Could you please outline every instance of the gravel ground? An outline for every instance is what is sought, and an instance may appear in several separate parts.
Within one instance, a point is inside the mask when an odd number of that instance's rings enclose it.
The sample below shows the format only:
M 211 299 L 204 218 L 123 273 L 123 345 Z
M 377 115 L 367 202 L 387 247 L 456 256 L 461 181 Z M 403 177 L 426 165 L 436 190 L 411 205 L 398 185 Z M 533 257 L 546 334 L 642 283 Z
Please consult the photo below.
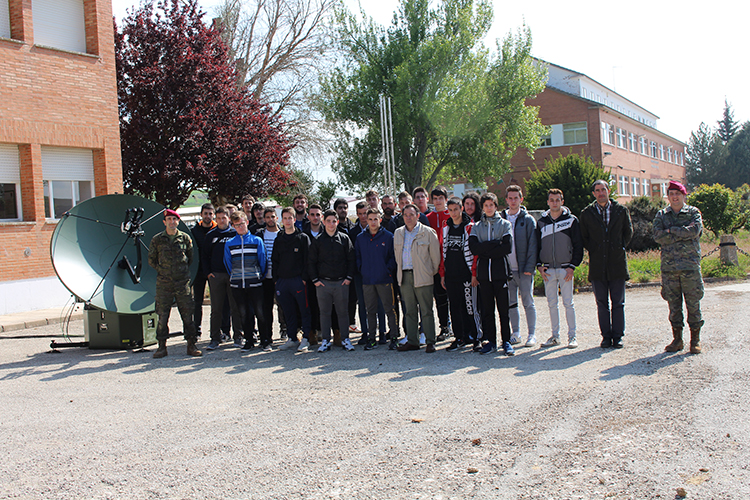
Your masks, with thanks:
M 170 339 L 168 358 L 153 360 L 150 352 L 102 351 L 74 348 L 49 353 L 49 339 L 38 336 L 60 334 L 59 324 L 20 332 L 36 339 L 0 338 L 0 423 L 1 429 L 0 498 L 34 498 L 57 499 L 100 498 L 381 498 L 628 499 L 675 498 L 677 488 L 685 488 L 689 499 L 750 499 L 750 442 L 747 332 L 750 321 L 750 283 L 709 285 L 702 305 L 706 322 L 702 355 L 663 353 L 670 339 L 666 305 L 656 288 L 629 290 L 626 297 L 627 336 L 625 350 L 600 349 L 593 295 L 576 295 L 580 348 L 519 348 L 516 357 L 444 351 L 445 341 L 436 353 L 375 351 L 304 353 L 284 351 L 243 353 L 227 346 L 196 359 L 185 356 L 185 341 Z M 549 321 L 545 299 L 537 298 L 540 341 L 548 337 Z M 71 323 L 70 333 L 82 333 L 82 321 Z

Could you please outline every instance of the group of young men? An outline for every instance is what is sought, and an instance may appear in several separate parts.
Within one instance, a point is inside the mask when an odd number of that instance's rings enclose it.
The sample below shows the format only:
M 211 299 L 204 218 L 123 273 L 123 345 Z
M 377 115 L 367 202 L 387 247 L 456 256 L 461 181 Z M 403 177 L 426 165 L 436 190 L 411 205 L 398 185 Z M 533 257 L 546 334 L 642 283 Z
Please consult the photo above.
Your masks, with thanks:
M 541 272 L 550 315 L 551 337 L 540 346 L 549 347 L 562 344 L 557 297 L 561 296 L 567 324 L 567 348 L 578 347 L 573 293 L 575 268 L 582 262 L 585 247 L 589 255 L 589 275 L 597 305 L 602 348 L 623 348 L 625 282 L 629 279 L 625 248 L 634 230 L 627 209 L 609 197 L 609 184 L 601 179 L 591 186 L 595 200 L 581 212 L 579 220 L 565 205 L 560 189 L 549 189 L 546 210 L 537 221 L 524 207 L 521 187 L 508 185 L 502 212 L 495 193 L 450 197 L 442 186 L 428 192 L 419 186 L 413 192 L 381 197 L 372 189 L 356 207 L 357 222 L 349 220 L 347 200 L 337 199 L 330 210 L 308 202 L 304 194 L 296 196 L 291 207 L 282 208 L 279 226 L 275 208 L 267 208 L 247 195 L 242 201 L 242 211 L 231 204 L 215 209 L 210 204 L 202 205 L 200 221 L 191 229 L 199 249 L 193 250 L 191 238 L 178 230 L 179 216 L 169 209 L 164 214 L 166 230 L 153 238 L 148 261 L 157 271 L 156 309 L 159 316 L 156 358 L 166 356 L 169 310 L 176 300 L 184 325 L 189 355 L 201 356 L 195 342 L 200 335 L 203 297 L 207 282 L 211 292 L 210 351 L 229 339 L 232 325 L 234 345 L 247 352 L 258 344 L 265 351 L 272 350 L 273 305 L 277 304 L 283 343 L 279 348 L 306 351 L 316 344 L 320 353 L 336 345 L 350 352 L 355 349 L 349 334 L 361 331 L 359 343 L 367 351 L 386 344 L 390 350 L 436 352 L 436 342 L 454 335 L 447 352 L 470 348 L 484 355 L 500 349 L 510 357 L 521 342 L 519 300 L 525 311 L 527 328 L 526 347 L 536 346 L 536 312 L 533 295 L 534 272 Z M 700 211 L 685 204 L 685 187 L 678 183 L 669 183 L 669 206 L 659 213 L 654 223 L 654 236 L 662 246 L 662 295 L 669 303 L 674 340 L 665 350 L 674 352 L 682 349 L 682 298 L 686 301 L 691 335 L 691 352 L 700 352 L 702 279 L 700 273 Z M 189 264 L 197 254 L 201 268 L 193 284 L 194 303 L 189 288 Z M 406 334 L 401 340 L 399 315 Z M 358 308 L 360 329 L 354 325 Z M 435 307 L 440 325 L 435 325 Z M 498 343 L 497 319 L 501 327 Z

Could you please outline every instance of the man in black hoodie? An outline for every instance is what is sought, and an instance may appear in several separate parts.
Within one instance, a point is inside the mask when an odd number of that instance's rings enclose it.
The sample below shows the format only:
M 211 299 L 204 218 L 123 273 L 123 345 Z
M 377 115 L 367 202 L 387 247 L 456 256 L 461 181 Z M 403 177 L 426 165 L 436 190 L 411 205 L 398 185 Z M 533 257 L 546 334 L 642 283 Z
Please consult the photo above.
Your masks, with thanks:
M 442 245 L 443 257 L 439 270 L 442 287 L 447 290 L 453 329 L 454 339 L 446 350 L 450 352 L 455 351 L 470 343 L 477 344 L 479 340 L 477 332 L 481 330 L 481 320 L 478 310 L 478 291 L 476 286 L 472 286 L 472 274 L 473 256 L 469 247 L 469 238 L 473 225 L 472 219 L 463 212 L 461 200 L 455 196 L 447 201 L 447 209 L 450 215 L 443 228 Z

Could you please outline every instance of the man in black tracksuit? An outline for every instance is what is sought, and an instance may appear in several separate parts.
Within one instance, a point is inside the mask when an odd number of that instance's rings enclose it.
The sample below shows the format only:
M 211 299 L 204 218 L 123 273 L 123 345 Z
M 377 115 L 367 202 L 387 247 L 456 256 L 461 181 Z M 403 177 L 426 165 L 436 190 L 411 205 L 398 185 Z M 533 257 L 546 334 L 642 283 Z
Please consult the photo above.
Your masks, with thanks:
M 282 220 L 283 230 L 275 239 L 272 254 L 272 272 L 275 283 L 277 299 L 284 313 L 287 324 L 288 340 L 282 348 L 289 348 L 296 347 L 298 351 L 306 352 L 309 346 L 311 323 L 310 311 L 307 299 L 308 263 L 308 253 L 310 245 L 310 238 L 296 227 L 294 209 L 287 207 L 282 210 Z M 303 334 L 302 342 L 297 343 L 296 333 L 301 322 Z
M 442 244 L 443 257 L 439 270 L 442 287 L 447 290 L 449 302 L 453 331 L 455 338 L 446 351 L 455 351 L 469 343 L 477 344 L 479 337 L 477 332 L 481 330 L 481 319 L 477 308 L 478 298 L 477 286 L 472 286 L 472 267 L 474 259 L 469 246 L 469 238 L 473 225 L 473 221 L 462 209 L 461 199 L 453 197 L 446 202 L 450 217 L 443 228 Z

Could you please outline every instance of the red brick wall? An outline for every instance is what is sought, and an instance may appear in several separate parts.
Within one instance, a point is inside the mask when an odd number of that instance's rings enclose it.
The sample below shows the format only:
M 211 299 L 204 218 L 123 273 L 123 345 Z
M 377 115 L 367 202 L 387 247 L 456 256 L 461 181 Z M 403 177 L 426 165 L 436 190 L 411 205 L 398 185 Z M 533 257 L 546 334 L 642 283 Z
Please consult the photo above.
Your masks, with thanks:
M 54 275 L 49 256 L 49 240 L 56 224 L 45 221 L 42 178 L 41 146 L 75 147 L 93 150 L 96 195 L 122 192 L 122 172 L 121 168 L 112 13 L 110 0 L 84 0 L 87 55 L 33 46 L 33 17 L 31 0 L 10 0 L 11 36 L 15 41 L 0 41 L 0 142 L 19 145 L 23 223 L 0 223 L 0 281 L 50 276 Z

